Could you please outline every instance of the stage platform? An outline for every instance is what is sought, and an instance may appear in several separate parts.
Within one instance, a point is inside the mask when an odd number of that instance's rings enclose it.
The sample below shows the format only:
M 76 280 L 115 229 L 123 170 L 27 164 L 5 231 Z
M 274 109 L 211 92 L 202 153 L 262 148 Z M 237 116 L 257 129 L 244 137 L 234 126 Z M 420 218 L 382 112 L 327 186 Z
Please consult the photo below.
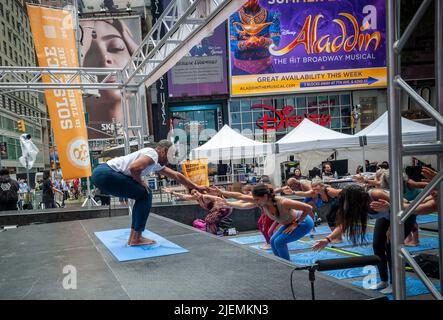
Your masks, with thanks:
M 230 237 L 219 238 L 174 221 L 151 213 L 148 223 L 148 229 L 190 251 L 180 254 L 119 263 L 93 232 L 125 228 L 130 224 L 130 217 L 124 216 L 25 226 L 0 232 L 0 299 L 79 299 L 84 300 L 107 299 L 131 299 L 230 300 L 293 300 L 289 279 L 294 265 L 272 255 L 229 241 Z M 368 290 L 364 290 L 350 284 L 316 273 L 315 293 L 318 299 L 362 300 L 384 297 L 378 293 Z M 296 271 L 293 278 L 295 294 L 298 299 L 310 300 L 311 296 L 310 285 L 307 271 Z M 64 275 L 63 268 L 67 265 L 75 266 L 77 273 L 77 290 L 67 290 L 63 288 Z

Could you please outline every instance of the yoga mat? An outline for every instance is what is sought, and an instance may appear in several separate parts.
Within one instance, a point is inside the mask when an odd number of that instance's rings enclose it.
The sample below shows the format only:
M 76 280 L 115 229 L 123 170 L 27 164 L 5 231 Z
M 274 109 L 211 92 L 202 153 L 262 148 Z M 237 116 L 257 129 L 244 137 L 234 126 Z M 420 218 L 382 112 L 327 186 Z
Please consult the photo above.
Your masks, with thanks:
M 328 227 L 330 226 L 317 226 L 316 228 L 315 226 L 315 231 L 314 235 L 318 235 L 329 234 L 332 232 L 330 228 Z
M 406 296 L 409 297 L 421 295 L 430 293 L 429 292 L 429 291 L 422 282 L 418 279 L 414 277 L 408 276 L 406 276 Z M 364 280 L 358 280 L 351 283 L 355 285 L 363 288 L 363 284 Z M 389 294 L 387 295 L 388 299 L 393 300 L 393 294 Z M 437 282 L 436 288 L 440 291 L 440 286 Z M 376 284 L 380 282 L 380 280 L 377 276 L 377 280 Z M 375 280 L 370 280 L 372 281 L 371 283 Z
M 335 244 L 330 244 L 329 246 L 333 248 L 340 248 L 353 246 L 352 242 L 348 239 L 342 239 L 345 240 L 341 243 Z M 367 233 L 365 237 L 365 241 L 366 241 L 368 245 L 372 243 L 373 241 L 373 233 Z
M 315 241 L 309 241 L 303 242 L 299 241 L 295 241 L 288 244 L 288 250 L 293 251 L 300 250 L 311 249 Z M 249 246 L 253 248 L 255 248 L 254 249 L 269 253 L 272 253 L 272 249 L 265 250 L 260 248 L 263 244 L 256 244 L 254 245 Z
M 227 240 L 229 240 L 240 244 L 249 244 L 266 242 L 266 240 L 262 234 L 257 234 L 255 235 L 247 236 L 231 238 Z
M 373 250 L 372 245 L 368 245 L 366 246 L 359 246 L 346 248 L 342 248 L 342 250 L 346 251 L 363 255 L 372 255 L 374 254 Z
M 142 246 L 128 246 L 127 243 L 131 229 L 116 229 L 118 230 L 113 230 L 98 232 L 94 232 L 97 237 L 115 257 L 119 262 L 141 259 L 163 256 L 171 255 L 189 252 L 189 251 L 152 232 L 146 230 L 142 233 L 144 237 L 155 240 L 157 243 L 152 245 Z
M 340 280 L 353 278 L 364 277 L 372 273 L 373 272 L 377 272 L 375 266 L 366 266 L 368 267 L 363 267 L 347 269 L 342 269 L 326 271 L 322 271 L 321 273 L 322 273 Z
M 293 254 L 290 254 L 290 260 L 296 264 L 299 265 L 309 265 L 314 264 L 316 260 L 333 259 L 339 258 L 343 258 L 346 256 L 341 254 L 324 250 L 319 252 L 315 252 L 311 251 Z
M 422 237 L 418 240 L 420 241 L 420 245 L 415 247 L 410 247 L 408 246 L 406 247 L 409 252 L 415 252 L 429 250 L 435 249 L 439 248 L 438 238 L 424 237 L 422 239 Z
M 430 215 L 417 215 L 416 222 L 417 220 L 417 224 L 422 224 L 429 223 L 438 222 L 438 216 L 433 214 L 428 214 Z

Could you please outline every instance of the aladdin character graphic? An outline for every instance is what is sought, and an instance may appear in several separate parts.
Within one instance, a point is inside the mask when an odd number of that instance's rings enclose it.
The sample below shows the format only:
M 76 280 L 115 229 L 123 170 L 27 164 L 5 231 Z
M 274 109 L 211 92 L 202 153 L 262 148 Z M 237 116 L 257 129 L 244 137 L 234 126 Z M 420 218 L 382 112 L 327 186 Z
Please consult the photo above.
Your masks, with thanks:
M 231 16 L 230 21 L 230 37 L 231 49 L 234 55 L 234 64 L 233 75 L 273 73 L 273 69 L 271 55 L 268 48 L 272 45 L 278 46 L 280 41 L 280 20 L 278 11 L 270 11 L 259 6 L 258 0 L 248 0 L 240 9 Z

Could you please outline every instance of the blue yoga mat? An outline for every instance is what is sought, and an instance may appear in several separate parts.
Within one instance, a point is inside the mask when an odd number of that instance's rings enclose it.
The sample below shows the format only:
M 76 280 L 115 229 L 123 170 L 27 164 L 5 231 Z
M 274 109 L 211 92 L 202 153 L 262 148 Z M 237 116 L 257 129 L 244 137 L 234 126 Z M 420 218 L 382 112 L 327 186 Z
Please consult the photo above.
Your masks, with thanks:
M 342 250 L 346 251 L 363 255 L 372 255 L 374 254 L 373 250 L 372 245 L 368 245 L 366 246 L 359 246 L 346 248 L 342 248 Z
M 433 214 L 428 214 L 430 215 L 418 215 L 416 220 L 417 222 L 417 224 L 422 224 L 429 223 L 438 222 L 438 216 Z
M 231 238 L 228 240 L 241 244 L 245 244 L 264 243 L 266 242 L 266 240 L 262 234 L 259 234 L 255 235 L 247 236 Z
M 376 267 L 372 266 L 366 266 L 368 267 L 363 267 L 347 269 L 343 269 L 327 271 L 322 271 L 322 273 L 340 280 L 344 279 L 348 279 L 362 277 L 366 276 L 374 272 L 376 273 Z
M 330 245 L 331 247 L 336 248 L 340 248 L 353 246 L 352 242 L 348 239 L 344 239 L 342 243 L 334 244 Z M 366 240 L 367 244 L 371 244 L 373 241 L 373 233 L 367 233 L 365 237 L 365 242 Z
M 118 229 L 116 230 L 112 230 L 99 232 L 95 232 L 95 234 L 99 240 L 103 243 L 120 262 L 141 259 L 184 253 L 189 252 L 189 251 L 152 232 L 146 230 L 142 233 L 144 237 L 155 240 L 157 243 L 152 245 L 142 246 L 128 246 L 127 243 L 131 229 Z
M 314 242 L 304 243 L 305 242 L 296 241 L 288 244 L 288 250 L 293 251 L 300 250 L 311 249 Z M 258 250 L 265 252 L 271 253 L 273 251 L 270 249 L 266 250 L 259 248 L 264 244 L 258 244 L 250 246 L 251 247 Z
M 311 251 L 293 254 L 290 254 L 290 260 L 296 264 L 299 265 L 309 265 L 314 264 L 316 260 L 333 259 L 341 258 L 346 257 L 343 255 L 338 253 L 327 251 L 328 250 L 324 250 L 319 252 L 315 252 Z
M 415 247 L 406 247 L 409 252 L 415 252 L 429 250 L 435 249 L 439 248 L 438 238 L 426 237 L 424 237 L 419 239 L 420 243 L 420 245 Z
M 330 228 L 328 227 L 330 226 L 317 226 L 316 228 L 315 226 L 315 231 L 314 235 L 318 235 L 329 234 L 332 232 Z
M 406 296 L 409 297 L 421 295 L 430 293 L 429 292 L 429 291 L 422 282 L 422 281 L 414 277 L 408 276 L 406 276 Z M 351 283 L 355 285 L 363 288 L 363 284 L 366 280 L 358 280 Z M 392 294 L 388 294 L 387 296 L 391 301 L 393 298 Z M 440 290 L 440 285 L 435 283 L 437 289 Z M 376 283 L 380 283 L 380 280 L 377 276 Z M 371 280 L 372 282 L 375 280 Z M 368 283 L 367 280 L 366 283 Z

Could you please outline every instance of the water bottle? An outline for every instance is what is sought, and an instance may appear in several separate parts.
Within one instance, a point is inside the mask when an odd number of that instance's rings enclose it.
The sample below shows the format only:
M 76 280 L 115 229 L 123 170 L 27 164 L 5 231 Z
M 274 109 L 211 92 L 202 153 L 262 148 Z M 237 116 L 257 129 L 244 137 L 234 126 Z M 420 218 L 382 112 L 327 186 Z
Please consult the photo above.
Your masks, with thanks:
M 334 173 L 334 178 L 337 179 L 338 179 L 338 175 L 336 170 Z

